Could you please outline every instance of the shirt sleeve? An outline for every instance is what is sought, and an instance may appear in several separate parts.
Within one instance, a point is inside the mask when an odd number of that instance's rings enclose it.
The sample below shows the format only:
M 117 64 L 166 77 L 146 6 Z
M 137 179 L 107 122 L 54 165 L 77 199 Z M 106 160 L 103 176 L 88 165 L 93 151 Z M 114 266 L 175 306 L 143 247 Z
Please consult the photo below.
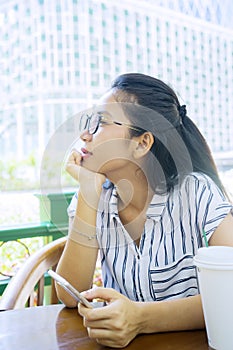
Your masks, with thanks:
M 196 195 L 196 201 L 197 219 L 202 235 L 204 230 L 208 241 L 215 230 L 219 225 L 224 218 L 225 218 L 232 208 L 232 204 L 228 201 L 222 192 L 215 183 L 212 179 L 205 175 L 204 175 L 197 179 L 197 177 L 195 183 Z
M 73 218 L 74 218 L 76 210 L 78 197 L 78 192 L 76 192 L 73 196 L 69 206 L 68 205 L 67 211 L 68 217 L 72 219 Z

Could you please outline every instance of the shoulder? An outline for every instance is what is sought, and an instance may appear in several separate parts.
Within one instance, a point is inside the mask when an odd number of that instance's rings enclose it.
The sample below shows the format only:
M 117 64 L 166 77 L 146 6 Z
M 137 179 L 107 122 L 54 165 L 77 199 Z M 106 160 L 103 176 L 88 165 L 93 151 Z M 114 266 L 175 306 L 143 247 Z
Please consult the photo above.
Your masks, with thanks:
M 189 183 L 199 182 L 205 184 L 210 183 L 214 183 L 214 181 L 207 175 L 203 173 L 197 172 L 193 172 L 189 174 L 184 178 L 184 182 L 191 182 Z
M 204 190 L 217 193 L 224 198 L 224 196 L 221 190 L 213 180 L 207 175 L 203 173 L 193 172 L 186 176 L 181 184 L 181 187 L 191 190 L 191 189 L 196 192 L 200 192 Z
M 189 174 L 183 179 L 181 183 L 177 185 L 169 195 L 169 200 L 173 202 L 178 202 L 182 206 L 195 207 L 198 212 L 204 208 L 201 206 L 214 206 L 216 207 L 229 205 L 229 201 L 217 185 L 208 175 L 202 173 L 194 172 Z
M 182 194 L 182 198 L 186 198 L 186 201 L 196 206 L 197 211 L 202 211 L 207 206 L 210 210 L 214 208 L 214 209 L 225 208 L 227 211 L 232 205 L 221 190 L 213 180 L 206 174 L 193 172 L 186 177 L 183 181 L 180 187 L 180 193 Z

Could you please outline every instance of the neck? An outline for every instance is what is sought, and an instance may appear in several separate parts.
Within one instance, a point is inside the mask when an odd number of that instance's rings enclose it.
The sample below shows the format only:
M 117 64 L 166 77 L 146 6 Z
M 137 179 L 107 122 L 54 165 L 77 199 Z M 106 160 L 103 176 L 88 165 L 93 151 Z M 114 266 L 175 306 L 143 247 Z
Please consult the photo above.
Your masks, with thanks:
M 109 177 L 107 178 L 115 184 L 119 199 L 118 206 L 119 204 L 119 210 L 122 210 L 127 207 L 132 206 L 136 209 L 141 210 L 147 206 L 150 202 L 154 193 L 150 187 L 146 177 L 144 173 L 138 168 L 136 169 L 132 169 L 123 174 L 119 178 L 119 172 L 117 178 Z

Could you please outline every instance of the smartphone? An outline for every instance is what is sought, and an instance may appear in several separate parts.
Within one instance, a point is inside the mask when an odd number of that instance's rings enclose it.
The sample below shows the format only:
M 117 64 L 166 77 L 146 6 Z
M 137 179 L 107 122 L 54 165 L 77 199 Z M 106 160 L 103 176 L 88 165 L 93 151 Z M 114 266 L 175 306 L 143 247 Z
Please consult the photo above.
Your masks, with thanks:
M 81 303 L 88 308 L 92 308 L 94 307 L 92 303 L 88 301 L 85 297 L 81 295 L 79 291 L 78 291 L 64 278 L 52 270 L 48 270 L 48 274 L 61 286 L 73 297 L 79 302 Z

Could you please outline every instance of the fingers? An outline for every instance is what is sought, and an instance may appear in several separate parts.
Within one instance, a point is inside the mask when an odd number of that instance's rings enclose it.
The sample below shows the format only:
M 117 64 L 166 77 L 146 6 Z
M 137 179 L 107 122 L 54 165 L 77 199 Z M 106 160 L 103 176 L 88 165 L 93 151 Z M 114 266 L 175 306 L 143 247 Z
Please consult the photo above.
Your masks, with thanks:
M 118 338 L 116 342 L 116 336 L 115 334 L 115 339 L 114 339 L 112 330 L 106 329 L 95 329 L 87 327 L 88 336 L 92 339 L 95 339 L 96 342 L 102 345 L 107 346 L 113 348 L 122 348 L 129 344 L 127 342 L 119 336 L 117 338 Z
M 83 325 L 86 327 L 89 337 L 96 340 L 100 344 L 116 348 L 119 347 L 121 348 L 126 346 L 130 341 L 132 339 L 127 337 L 128 331 L 123 329 L 119 325 L 118 321 L 110 318 L 94 320 L 86 319 L 84 316 L 83 321 Z M 97 308 L 96 311 L 100 311 Z M 109 314 L 108 312 L 108 316 L 110 316 Z
M 87 319 L 91 322 L 97 320 L 104 320 L 108 318 L 109 318 L 109 314 L 110 310 L 109 311 L 110 304 L 114 301 L 119 298 L 124 298 L 121 294 L 114 290 L 110 288 L 97 287 L 90 290 L 83 292 L 82 291 L 82 295 L 90 301 L 94 299 L 100 299 L 106 302 L 107 306 L 100 307 L 92 309 L 89 309 L 79 303 L 78 306 L 78 310 L 81 316 L 85 317 Z
M 73 165 L 77 164 L 75 165 L 80 165 L 82 159 L 82 155 L 76 150 L 73 150 L 69 156 L 67 160 L 67 166 L 74 164 Z
M 129 340 L 124 337 L 121 336 L 121 334 L 118 335 L 114 332 L 108 329 L 99 329 L 87 328 L 88 335 L 91 339 L 95 339 L 96 342 L 102 345 L 107 346 L 113 348 L 123 348 L 126 346 L 127 346 L 131 339 L 129 339 Z
M 91 322 L 97 322 L 105 320 L 109 320 L 113 318 L 118 318 L 120 313 L 120 309 L 124 303 L 130 301 L 126 297 L 114 290 L 110 288 L 97 287 L 82 293 L 88 300 L 99 299 L 106 301 L 106 306 L 90 309 L 86 307 L 79 303 L 78 308 L 80 315 L 84 317 L 86 321 L 85 325 L 90 327 L 91 326 L 96 325 Z
M 101 298 L 107 302 L 107 306 L 91 309 L 89 309 L 80 304 L 78 306 L 79 313 L 83 316 L 83 323 L 87 330 L 90 338 L 94 339 L 103 345 L 114 347 L 124 347 L 137 335 L 137 324 L 135 327 L 135 320 L 136 310 L 135 302 L 131 301 L 126 297 L 114 290 L 109 288 L 103 288 L 97 287 L 83 293 L 87 299 L 91 300 L 95 298 Z
M 77 151 L 78 150 L 73 150 L 69 156 L 66 165 L 65 169 L 73 178 L 79 182 L 89 183 L 88 184 L 87 190 L 90 190 L 87 192 L 91 192 L 90 189 L 90 180 L 93 184 L 93 190 L 97 191 L 100 188 L 102 188 L 102 184 L 104 183 L 106 179 L 105 175 L 99 173 L 94 171 L 89 170 L 82 165 L 83 158 L 82 154 Z
M 117 299 L 118 298 L 122 298 L 123 296 L 115 290 L 110 288 L 98 287 L 96 287 L 82 293 L 88 300 L 99 299 L 101 299 L 109 303 L 112 301 Z
M 80 315 L 84 318 L 84 325 L 87 326 L 91 326 L 89 325 L 93 322 L 99 321 L 98 322 L 109 318 L 109 312 L 105 310 L 107 306 L 96 308 L 91 309 L 84 306 L 80 303 L 78 305 L 78 311 Z
M 66 163 L 66 167 L 65 168 L 66 170 L 74 179 L 79 180 L 79 173 L 80 169 L 79 167 L 81 164 L 82 159 L 82 155 L 78 152 L 75 150 L 73 150 L 71 154 L 70 154 L 68 159 Z

